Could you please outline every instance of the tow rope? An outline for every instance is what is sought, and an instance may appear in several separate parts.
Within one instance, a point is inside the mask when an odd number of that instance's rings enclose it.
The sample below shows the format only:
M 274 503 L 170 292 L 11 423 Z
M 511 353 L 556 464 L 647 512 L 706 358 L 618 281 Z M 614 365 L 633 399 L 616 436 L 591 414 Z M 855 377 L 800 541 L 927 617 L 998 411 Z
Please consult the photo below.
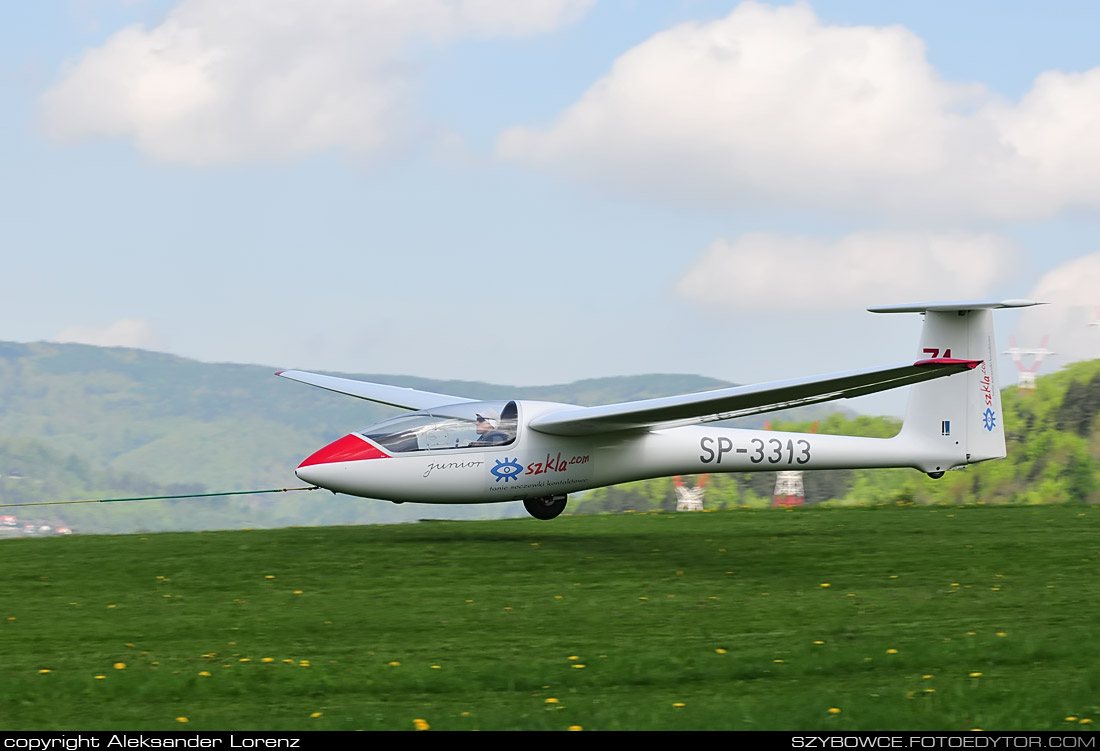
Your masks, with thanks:
M 108 503 L 153 500 L 168 500 L 192 498 L 202 498 L 224 496 L 273 493 L 317 490 L 319 486 L 306 486 L 302 487 L 273 489 L 231 491 L 194 494 L 118 498 L 34 502 L 13 504 L 0 504 L 0 508 L 15 508 L 29 506 L 38 506 L 95 503 Z

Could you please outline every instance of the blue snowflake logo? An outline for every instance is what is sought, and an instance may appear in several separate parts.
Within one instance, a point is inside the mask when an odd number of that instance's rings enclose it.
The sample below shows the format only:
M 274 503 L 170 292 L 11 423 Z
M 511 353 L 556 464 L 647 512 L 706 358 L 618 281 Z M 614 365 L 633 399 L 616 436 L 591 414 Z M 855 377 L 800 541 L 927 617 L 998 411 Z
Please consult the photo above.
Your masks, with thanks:
M 503 479 L 506 483 L 515 477 L 523 470 L 523 466 L 513 459 L 506 457 L 495 460 L 495 466 L 489 470 L 496 477 L 496 482 L 500 482 Z
M 986 430 L 992 432 L 996 426 L 996 417 L 994 412 L 989 408 L 983 413 L 983 423 Z

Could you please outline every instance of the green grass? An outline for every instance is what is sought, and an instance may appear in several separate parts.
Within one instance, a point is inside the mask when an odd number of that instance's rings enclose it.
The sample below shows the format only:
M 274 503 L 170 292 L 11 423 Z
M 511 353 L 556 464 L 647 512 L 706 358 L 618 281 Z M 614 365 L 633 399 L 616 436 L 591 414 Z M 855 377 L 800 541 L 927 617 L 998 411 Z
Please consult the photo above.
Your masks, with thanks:
M 436 729 L 754 729 L 821 730 L 1074 730 L 1100 725 L 1100 671 L 1095 670 L 1100 562 L 1100 511 L 1085 507 L 967 507 L 952 508 L 821 509 L 603 516 L 564 516 L 549 523 L 526 519 L 385 526 L 0 540 L 0 730 L 413 729 L 416 718 Z

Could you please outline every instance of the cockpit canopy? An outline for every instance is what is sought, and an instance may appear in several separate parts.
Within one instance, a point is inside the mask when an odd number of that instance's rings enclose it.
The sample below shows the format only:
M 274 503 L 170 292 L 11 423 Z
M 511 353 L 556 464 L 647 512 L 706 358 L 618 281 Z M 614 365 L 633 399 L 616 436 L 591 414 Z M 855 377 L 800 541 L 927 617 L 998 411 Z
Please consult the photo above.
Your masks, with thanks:
M 516 441 L 518 430 L 518 407 L 515 401 L 488 401 L 454 404 L 405 414 L 375 424 L 361 430 L 360 434 L 392 453 L 464 449 L 484 449 L 510 445 Z

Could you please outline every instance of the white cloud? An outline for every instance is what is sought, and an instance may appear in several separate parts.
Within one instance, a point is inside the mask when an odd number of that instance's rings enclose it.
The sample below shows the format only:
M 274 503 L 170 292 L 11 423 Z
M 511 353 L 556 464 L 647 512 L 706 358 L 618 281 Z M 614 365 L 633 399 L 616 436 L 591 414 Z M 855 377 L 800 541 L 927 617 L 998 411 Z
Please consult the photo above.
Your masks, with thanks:
M 403 0 L 399 2 L 264 0 L 183 0 L 160 25 L 149 30 L 139 24 L 119 31 L 68 68 L 41 100 L 42 126 L 51 137 L 63 141 L 92 137 L 131 137 L 143 152 L 161 160 L 201 163 L 288 157 L 335 147 L 368 156 L 399 140 L 412 126 L 410 85 L 418 71 L 407 59 L 407 47 L 414 43 L 442 44 L 463 37 L 520 36 L 547 32 L 582 15 L 593 0 Z
M 1017 344 L 1023 348 L 1038 347 L 1043 337 L 1048 337 L 1047 347 L 1057 354 L 1048 361 L 1056 366 L 1078 361 L 1100 358 L 1100 325 L 1090 325 L 1100 321 L 1100 253 L 1093 253 L 1063 263 L 1042 276 L 1027 297 L 1050 304 L 1027 310 L 1021 315 L 1016 338 Z M 1050 369 L 1044 365 L 1044 371 Z
M 1047 215 L 1069 204 L 1100 204 L 1100 68 L 1083 74 L 1045 73 L 1019 104 L 1001 102 L 980 85 L 945 82 L 927 60 L 923 41 L 904 27 L 841 26 L 822 23 L 806 3 L 778 8 L 747 1 L 721 20 L 675 25 L 618 57 L 610 71 L 544 130 L 516 127 L 503 133 L 498 143 L 498 154 L 628 190 L 645 190 L 729 207 L 751 196 L 829 206 L 870 207 L 908 213 L 1003 217 Z
M 730 308 L 769 306 L 792 310 L 846 310 L 867 305 L 913 302 L 929 299 L 961 299 L 985 296 L 995 282 L 1005 276 L 1017 252 L 1007 241 L 990 234 L 934 234 L 887 232 L 857 232 L 831 242 L 816 238 L 759 233 L 746 234 L 733 241 L 718 240 L 701 254 L 675 286 L 678 294 L 702 305 Z
M 147 321 L 132 319 L 121 319 L 107 326 L 99 328 L 82 325 L 70 326 L 52 337 L 50 341 L 86 344 L 107 347 L 148 348 L 154 340 L 153 327 Z

